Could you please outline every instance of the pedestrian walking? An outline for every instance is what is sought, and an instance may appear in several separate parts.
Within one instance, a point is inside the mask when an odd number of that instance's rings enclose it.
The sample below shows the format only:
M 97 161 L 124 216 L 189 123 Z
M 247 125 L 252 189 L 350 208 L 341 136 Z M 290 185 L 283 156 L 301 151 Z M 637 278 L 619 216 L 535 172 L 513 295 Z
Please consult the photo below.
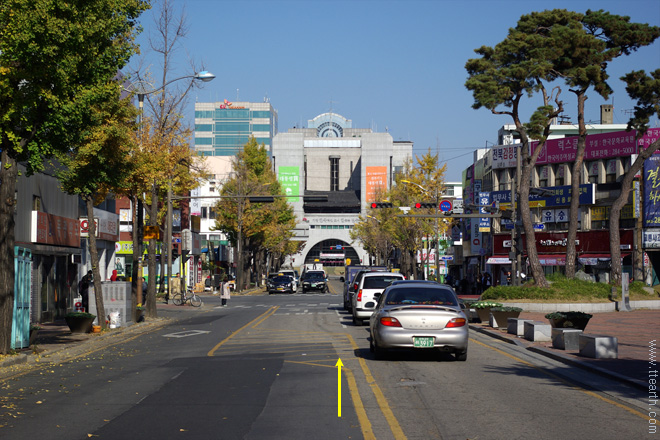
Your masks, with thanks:
M 82 298 L 82 305 L 84 312 L 89 312 L 89 288 L 92 283 L 92 272 L 90 269 L 87 274 L 80 280 L 79 285 L 79 293 Z
M 227 276 L 224 276 L 223 281 L 221 285 L 221 297 L 222 305 L 223 307 L 227 307 L 227 302 L 230 298 L 230 290 Z

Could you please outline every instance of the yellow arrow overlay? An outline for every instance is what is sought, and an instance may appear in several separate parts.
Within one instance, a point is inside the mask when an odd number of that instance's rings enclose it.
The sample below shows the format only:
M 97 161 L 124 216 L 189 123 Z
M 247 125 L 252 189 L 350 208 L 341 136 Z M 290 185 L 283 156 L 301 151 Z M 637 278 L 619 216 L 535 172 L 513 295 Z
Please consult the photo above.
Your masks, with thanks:
M 344 365 L 339 357 L 338 360 L 335 366 L 337 367 L 338 379 L 338 417 L 341 417 L 341 367 Z

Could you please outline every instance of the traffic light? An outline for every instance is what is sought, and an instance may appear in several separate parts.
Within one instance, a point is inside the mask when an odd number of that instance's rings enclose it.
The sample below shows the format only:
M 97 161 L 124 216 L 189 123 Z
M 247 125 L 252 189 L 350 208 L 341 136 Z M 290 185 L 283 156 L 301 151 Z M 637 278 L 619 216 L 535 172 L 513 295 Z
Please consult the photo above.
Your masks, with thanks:
M 372 209 L 383 208 L 392 208 L 393 206 L 393 204 L 392 203 L 384 202 L 373 202 L 371 203 L 371 207 Z
M 415 203 L 415 208 L 418 209 L 427 209 L 432 208 L 437 209 L 437 206 L 435 202 L 421 202 L 423 203 L 417 202 L 419 203 Z

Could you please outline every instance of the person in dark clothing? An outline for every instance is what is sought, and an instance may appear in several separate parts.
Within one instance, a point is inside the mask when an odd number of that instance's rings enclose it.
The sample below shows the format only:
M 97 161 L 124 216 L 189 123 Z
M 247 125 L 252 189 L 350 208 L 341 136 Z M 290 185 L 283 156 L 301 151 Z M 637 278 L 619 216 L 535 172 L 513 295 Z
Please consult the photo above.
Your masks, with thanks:
M 81 280 L 79 284 L 79 292 L 82 298 L 82 307 L 85 312 L 89 312 L 89 288 L 92 283 L 92 272 L 90 269 L 87 274 Z

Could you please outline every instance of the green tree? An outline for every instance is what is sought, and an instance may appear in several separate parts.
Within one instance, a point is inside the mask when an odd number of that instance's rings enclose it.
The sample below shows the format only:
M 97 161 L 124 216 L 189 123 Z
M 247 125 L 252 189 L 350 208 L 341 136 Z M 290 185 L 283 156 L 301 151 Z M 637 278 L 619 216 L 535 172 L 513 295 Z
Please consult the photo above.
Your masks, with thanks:
M 416 202 L 435 202 L 445 190 L 444 177 L 446 165 L 441 166 L 437 155 L 433 155 L 429 150 L 424 156 L 416 156 L 416 166 L 414 167 L 411 159 L 404 163 L 402 172 L 397 174 L 394 186 L 388 190 L 376 194 L 377 201 L 389 200 L 395 208 L 387 209 L 369 209 L 367 216 L 361 217 L 350 233 L 351 239 L 360 241 L 366 250 L 386 262 L 395 248 L 401 250 L 401 272 L 408 277 L 419 278 L 419 267 L 417 263 L 417 253 L 423 246 L 423 238 L 442 235 L 447 225 L 436 218 L 415 217 L 414 214 L 437 216 L 438 207 L 419 210 L 411 209 L 408 216 L 399 216 L 402 212 L 399 207 L 413 207 Z
M 64 191 L 70 194 L 78 194 L 85 202 L 89 224 L 89 237 L 93 276 L 95 280 L 101 280 L 97 243 L 95 234 L 94 205 L 104 200 L 108 194 L 123 186 L 125 181 L 132 173 L 133 164 L 130 159 L 130 151 L 135 148 L 135 135 L 137 110 L 129 98 L 121 99 L 121 86 L 114 82 L 110 84 L 115 90 L 114 99 L 94 106 L 90 123 L 81 144 L 75 146 L 66 152 L 57 154 L 63 167 L 57 172 Z M 102 295 L 95 294 L 98 321 L 102 328 L 106 327 L 104 304 Z M 102 284 L 98 281 L 94 288 L 99 292 Z
M 44 159 L 78 144 L 85 131 L 95 104 L 107 101 L 112 92 L 107 85 L 136 50 L 134 39 L 137 29 L 137 18 L 149 6 L 145 0 L 93 0 L 62 2 L 51 0 L 5 0 L 0 6 L 0 140 L 2 166 L 0 170 L 0 239 L 0 353 L 9 351 L 12 320 L 14 279 L 13 262 L 14 242 L 14 196 L 18 174 L 17 162 L 25 164 L 28 176 L 43 169 Z
M 604 99 L 608 99 L 612 91 L 608 83 L 607 67 L 609 62 L 622 55 L 627 55 L 643 46 L 651 44 L 660 34 L 660 28 L 645 24 L 629 23 L 630 17 L 613 15 L 602 10 L 596 11 L 589 10 L 584 14 L 555 10 L 535 13 L 522 17 L 518 23 L 516 30 L 533 37 L 533 43 L 540 56 L 548 57 L 553 69 L 577 99 L 578 140 L 575 159 L 572 165 L 571 180 L 572 194 L 579 194 L 586 144 L 587 128 L 585 122 L 585 103 L 588 98 L 587 93 L 591 88 Z M 579 197 L 572 197 L 569 217 L 575 221 L 570 221 L 567 238 L 566 276 L 570 278 L 574 277 L 576 268 L 576 243 L 579 211 Z
M 521 164 L 520 180 L 514 189 L 518 208 L 517 212 L 521 213 L 527 244 L 527 252 L 534 280 L 538 286 L 547 288 L 548 284 L 539 261 L 529 203 L 529 192 L 532 170 L 548 136 L 552 119 L 563 112 L 563 102 L 559 100 L 560 89 L 556 88 L 549 93 L 544 82 L 551 82 L 557 79 L 558 75 L 552 63 L 555 54 L 545 46 L 537 47 L 538 36 L 522 29 L 510 29 L 507 37 L 493 48 L 484 46 L 474 51 L 482 57 L 468 60 L 466 67 L 469 77 L 465 85 L 473 93 L 474 101 L 473 108 L 478 109 L 484 106 L 494 114 L 507 115 L 512 119 L 520 136 L 521 146 L 519 153 Z M 528 122 L 524 124 L 521 118 L 521 99 L 526 96 L 531 97 L 537 93 L 541 94 L 541 105 L 533 111 Z M 554 21 L 565 20 L 572 16 L 568 11 L 550 11 L 555 16 Z M 529 147 L 530 139 L 539 139 L 539 145 L 532 154 Z M 523 249 L 517 249 L 519 254 Z
M 273 203 L 251 203 L 247 198 L 251 196 L 283 195 L 280 184 L 272 168 L 268 153 L 263 144 L 259 145 L 252 137 L 233 161 L 233 177 L 224 183 L 220 195 L 224 197 L 216 204 L 216 221 L 214 229 L 225 233 L 237 252 L 237 266 L 238 270 L 237 289 L 241 289 L 247 285 L 251 259 L 262 260 L 259 256 L 260 250 L 278 248 L 284 251 L 298 251 L 300 247 L 286 247 L 285 242 L 292 238 L 291 230 L 295 227 L 296 222 L 292 207 L 287 203 L 284 197 L 275 197 Z M 280 237 L 284 241 L 277 240 L 277 235 L 289 230 Z

